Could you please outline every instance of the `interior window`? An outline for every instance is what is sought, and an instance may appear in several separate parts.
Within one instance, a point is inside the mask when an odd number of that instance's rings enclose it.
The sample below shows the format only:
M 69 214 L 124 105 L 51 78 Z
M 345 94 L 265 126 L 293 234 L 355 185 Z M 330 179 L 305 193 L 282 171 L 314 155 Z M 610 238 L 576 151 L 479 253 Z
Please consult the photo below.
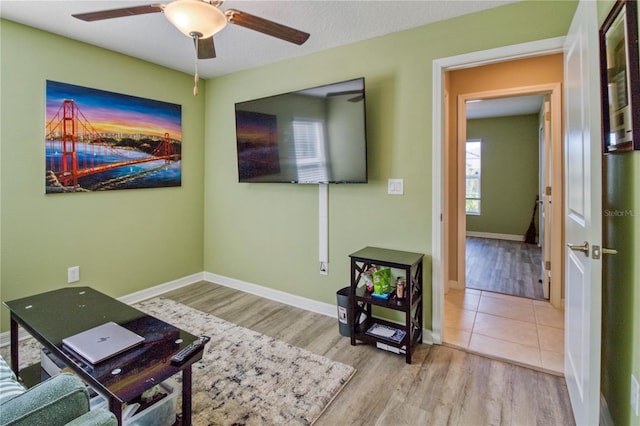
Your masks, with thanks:
M 465 203 L 467 215 L 480 215 L 481 207 L 481 140 L 476 139 L 466 141 L 466 203 Z

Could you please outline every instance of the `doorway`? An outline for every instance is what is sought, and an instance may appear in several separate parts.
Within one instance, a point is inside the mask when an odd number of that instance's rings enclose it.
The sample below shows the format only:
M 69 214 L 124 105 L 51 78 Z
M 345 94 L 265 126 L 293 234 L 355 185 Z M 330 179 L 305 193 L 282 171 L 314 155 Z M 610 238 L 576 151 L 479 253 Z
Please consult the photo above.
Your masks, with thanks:
M 483 220 L 482 228 L 500 239 L 525 241 L 528 222 L 532 215 L 536 194 L 541 202 L 538 207 L 544 212 L 544 230 L 546 237 L 541 240 L 545 245 L 544 271 L 545 281 L 551 283 L 548 298 L 553 307 L 562 308 L 562 252 L 562 204 L 563 200 L 562 181 L 562 134 L 561 83 L 555 83 L 466 92 L 458 91 L 455 112 L 455 134 L 449 138 L 449 143 L 455 147 L 446 161 L 449 179 L 457 185 L 448 185 L 445 190 L 449 200 L 447 218 L 450 222 L 448 229 L 449 239 L 457 243 L 454 250 L 449 250 L 448 263 L 451 287 L 462 289 L 466 288 L 466 252 L 467 222 L 477 218 L 467 215 L 466 143 L 470 136 L 467 123 L 467 103 L 478 100 L 502 102 L 529 99 L 538 95 L 543 100 L 539 110 L 545 107 L 542 121 L 534 127 L 543 126 L 547 135 L 544 149 L 532 144 L 527 152 L 518 153 L 514 139 L 518 138 L 517 130 L 506 137 L 506 144 L 496 150 L 513 171 L 507 173 L 497 172 L 493 178 L 497 187 L 500 179 L 509 179 L 508 185 L 513 187 L 493 195 L 492 207 L 499 220 Z M 537 159 L 544 167 L 542 183 L 538 178 L 538 167 L 532 167 L 528 177 L 522 172 L 524 154 Z M 452 82 L 457 78 L 468 78 L 470 71 L 464 69 L 464 73 L 452 72 Z M 520 179 L 529 179 L 528 190 L 514 186 Z M 483 66 L 476 69 L 481 73 L 495 71 L 495 66 L 487 70 Z M 556 66 L 562 63 L 562 55 L 556 55 Z M 506 63 L 502 72 L 508 70 L 514 63 Z M 544 155 L 539 157 L 539 151 L 544 151 Z M 557 78 L 562 79 L 562 71 Z M 543 101 L 549 99 L 548 105 Z M 509 152 L 502 154 L 509 148 Z
M 448 289 L 443 305 L 443 342 L 478 352 L 562 374 L 563 356 L 563 316 L 553 309 L 548 303 L 498 294 L 488 290 L 472 290 L 467 288 L 465 277 L 466 215 L 465 144 L 467 140 L 466 107 L 468 100 L 502 99 L 515 96 L 543 95 L 550 94 L 550 102 L 557 113 L 561 113 L 560 92 L 560 82 L 562 78 L 561 55 L 554 60 L 560 66 L 559 77 L 552 83 L 526 85 L 508 84 L 489 88 L 479 87 L 467 91 L 455 89 L 455 77 L 449 73 L 445 74 L 452 108 L 449 117 L 456 117 L 448 131 L 448 140 L 454 142 L 445 145 L 445 174 L 444 197 L 447 213 L 444 218 L 445 240 L 448 244 L 446 251 L 449 261 L 444 263 Z M 490 68 L 524 65 L 530 69 L 532 58 L 509 63 L 491 64 Z M 553 161 L 552 167 L 561 163 L 561 145 L 557 144 L 558 151 L 549 156 Z M 561 140 L 561 120 L 559 116 L 554 131 L 556 140 Z M 467 76 L 472 69 L 464 69 L 464 84 L 477 80 Z M 537 166 L 532 193 L 538 192 Z M 562 274 L 557 271 L 555 275 L 561 282 Z M 538 157 L 538 147 L 534 146 L 534 156 Z M 530 200 L 529 209 L 536 200 Z M 561 170 L 556 178 L 562 179 Z M 554 266 L 561 268 L 561 261 Z M 555 196 L 561 201 L 561 193 Z M 519 230 L 520 236 L 525 230 Z M 518 73 L 507 71 L 514 75 Z
M 536 231 L 533 244 L 524 242 L 529 219 L 536 221 L 537 206 L 535 196 L 540 195 L 539 153 L 553 152 L 553 143 L 540 149 L 538 136 L 545 124 L 539 117 L 552 123 L 551 116 L 544 113 L 545 101 L 559 95 L 559 84 L 503 90 L 458 94 L 458 150 L 458 222 L 460 231 L 457 237 L 464 264 L 464 275 L 459 275 L 457 286 L 453 286 L 445 296 L 445 319 L 443 341 L 447 344 L 517 363 L 532 366 L 557 374 L 563 374 L 564 342 L 564 317 L 562 311 L 554 308 L 544 298 L 542 280 L 542 253 Z M 511 103 L 510 113 L 516 110 L 514 103 L 535 100 L 523 116 L 485 117 L 476 127 L 468 120 L 469 100 L 480 100 L 491 110 L 491 101 Z M 486 165 L 497 170 L 493 173 L 480 166 L 480 173 L 483 190 L 469 197 L 468 182 L 467 160 L 467 141 L 479 141 L 488 148 L 480 151 Z M 469 223 L 476 218 L 475 238 L 484 242 L 477 259 L 467 259 L 467 254 L 477 241 L 469 245 Z M 524 287 L 525 280 L 538 297 L 532 298 L 527 294 L 502 294 L 501 286 Z M 536 253 L 529 262 L 517 261 L 518 250 Z M 495 194 L 491 195 L 490 186 L 499 186 Z M 493 203 L 497 212 L 492 214 L 498 218 L 490 218 Z M 508 184 L 503 184 L 505 170 L 509 180 Z M 543 207 L 549 199 L 542 193 Z M 492 247 L 500 250 L 491 258 Z M 553 162 L 544 165 L 545 170 L 553 166 Z M 521 135 L 525 127 L 529 137 Z M 542 176 L 554 176 L 549 172 L 543 172 Z M 551 232 L 552 228 L 549 223 L 546 231 Z M 493 161 L 502 157 L 506 157 L 497 163 Z M 529 146 L 515 146 L 518 142 Z M 469 203 L 470 198 L 480 203 Z M 528 158 L 528 165 L 523 160 L 524 156 Z M 494 111 L 488 115 L 500 115 Z
M 540 199 L 545 187 L 549 185 L 543 178 L 551 175 L 547 169 L 551 162 L 545 160 L 545 153 L 550 151 L 549 131 L 551 114 L 544 114 L 550 100 L 549 92 L 530 95 L 474 99 L 466 102 L 466 134 L 464 176 L 460 176 L 465 182 L 465 287 L 469 288 L 542 300 L 550 298 L 544 287 L 545 280 L 543 254 L 546 244 L 542 228 L 550 230 L 550 224 L 544 225 L 550 215 L 537 215 L 547 207 Z

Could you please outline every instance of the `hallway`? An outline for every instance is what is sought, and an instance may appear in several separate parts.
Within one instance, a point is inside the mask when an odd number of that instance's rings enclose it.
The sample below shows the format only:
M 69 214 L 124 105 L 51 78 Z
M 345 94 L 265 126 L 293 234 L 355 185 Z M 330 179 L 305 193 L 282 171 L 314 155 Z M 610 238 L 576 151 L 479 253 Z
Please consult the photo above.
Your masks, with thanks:
M 564 311 L 555 308 L 545 301 L 531 299 L 472 289 L 460 290 L 451 288 L 445 296 L 444 343 L 456 347 L 523 365 L 560 375 L 564 374 Z
M 467 236 L 465 245 L 466 273 L 465 279 L 467 288 L 544 300 L 543 286 L 541 282 L 542 274 L 541 248 L 534 244 L 528 244 L 524 242 L 485 238 L 471 237 Z

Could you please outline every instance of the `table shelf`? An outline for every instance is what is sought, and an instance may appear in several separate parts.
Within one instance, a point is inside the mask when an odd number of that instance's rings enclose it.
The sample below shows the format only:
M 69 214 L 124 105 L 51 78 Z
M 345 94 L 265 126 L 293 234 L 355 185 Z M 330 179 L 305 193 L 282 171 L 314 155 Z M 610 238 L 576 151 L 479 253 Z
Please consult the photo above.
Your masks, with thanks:
M 381 343 L 404 351 L 407 363 L 411 364 L 411 357 L 416 345 L 422 342 L 423 316 L 422 280 L 423 262 L 423 254 L 371 247 L 367 247 L 350 255 L 351 263 L 351 280 L 349 298 L 349 320 L 351 335 L 351 344 L 355 346 L 357 341 L 369 344 Z M 405 298 L 401 299 L 397 298 L 394 291 L 388 300 L 376 298 L 370 292 L 359 286 L 363 273 L 373 266 L 386 267 L 402 271 L 406 283 Z M 405 335 L 400 342 L 381 336 L 374 336 L 366 332 L 375 324 L 378 324 L 404 331 Z M 399 324 L 374 316 L 373 307 L 383 308 L 404 313 L 404 320 Z

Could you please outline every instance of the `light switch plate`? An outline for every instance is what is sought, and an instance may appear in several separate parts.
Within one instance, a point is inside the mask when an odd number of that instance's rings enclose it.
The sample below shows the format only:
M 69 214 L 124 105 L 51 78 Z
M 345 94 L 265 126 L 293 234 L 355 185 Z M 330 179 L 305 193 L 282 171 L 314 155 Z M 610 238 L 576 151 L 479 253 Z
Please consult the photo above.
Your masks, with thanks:
M 391 195 L 403 195 L 403 179 L 388 179 L 388 194 Z

